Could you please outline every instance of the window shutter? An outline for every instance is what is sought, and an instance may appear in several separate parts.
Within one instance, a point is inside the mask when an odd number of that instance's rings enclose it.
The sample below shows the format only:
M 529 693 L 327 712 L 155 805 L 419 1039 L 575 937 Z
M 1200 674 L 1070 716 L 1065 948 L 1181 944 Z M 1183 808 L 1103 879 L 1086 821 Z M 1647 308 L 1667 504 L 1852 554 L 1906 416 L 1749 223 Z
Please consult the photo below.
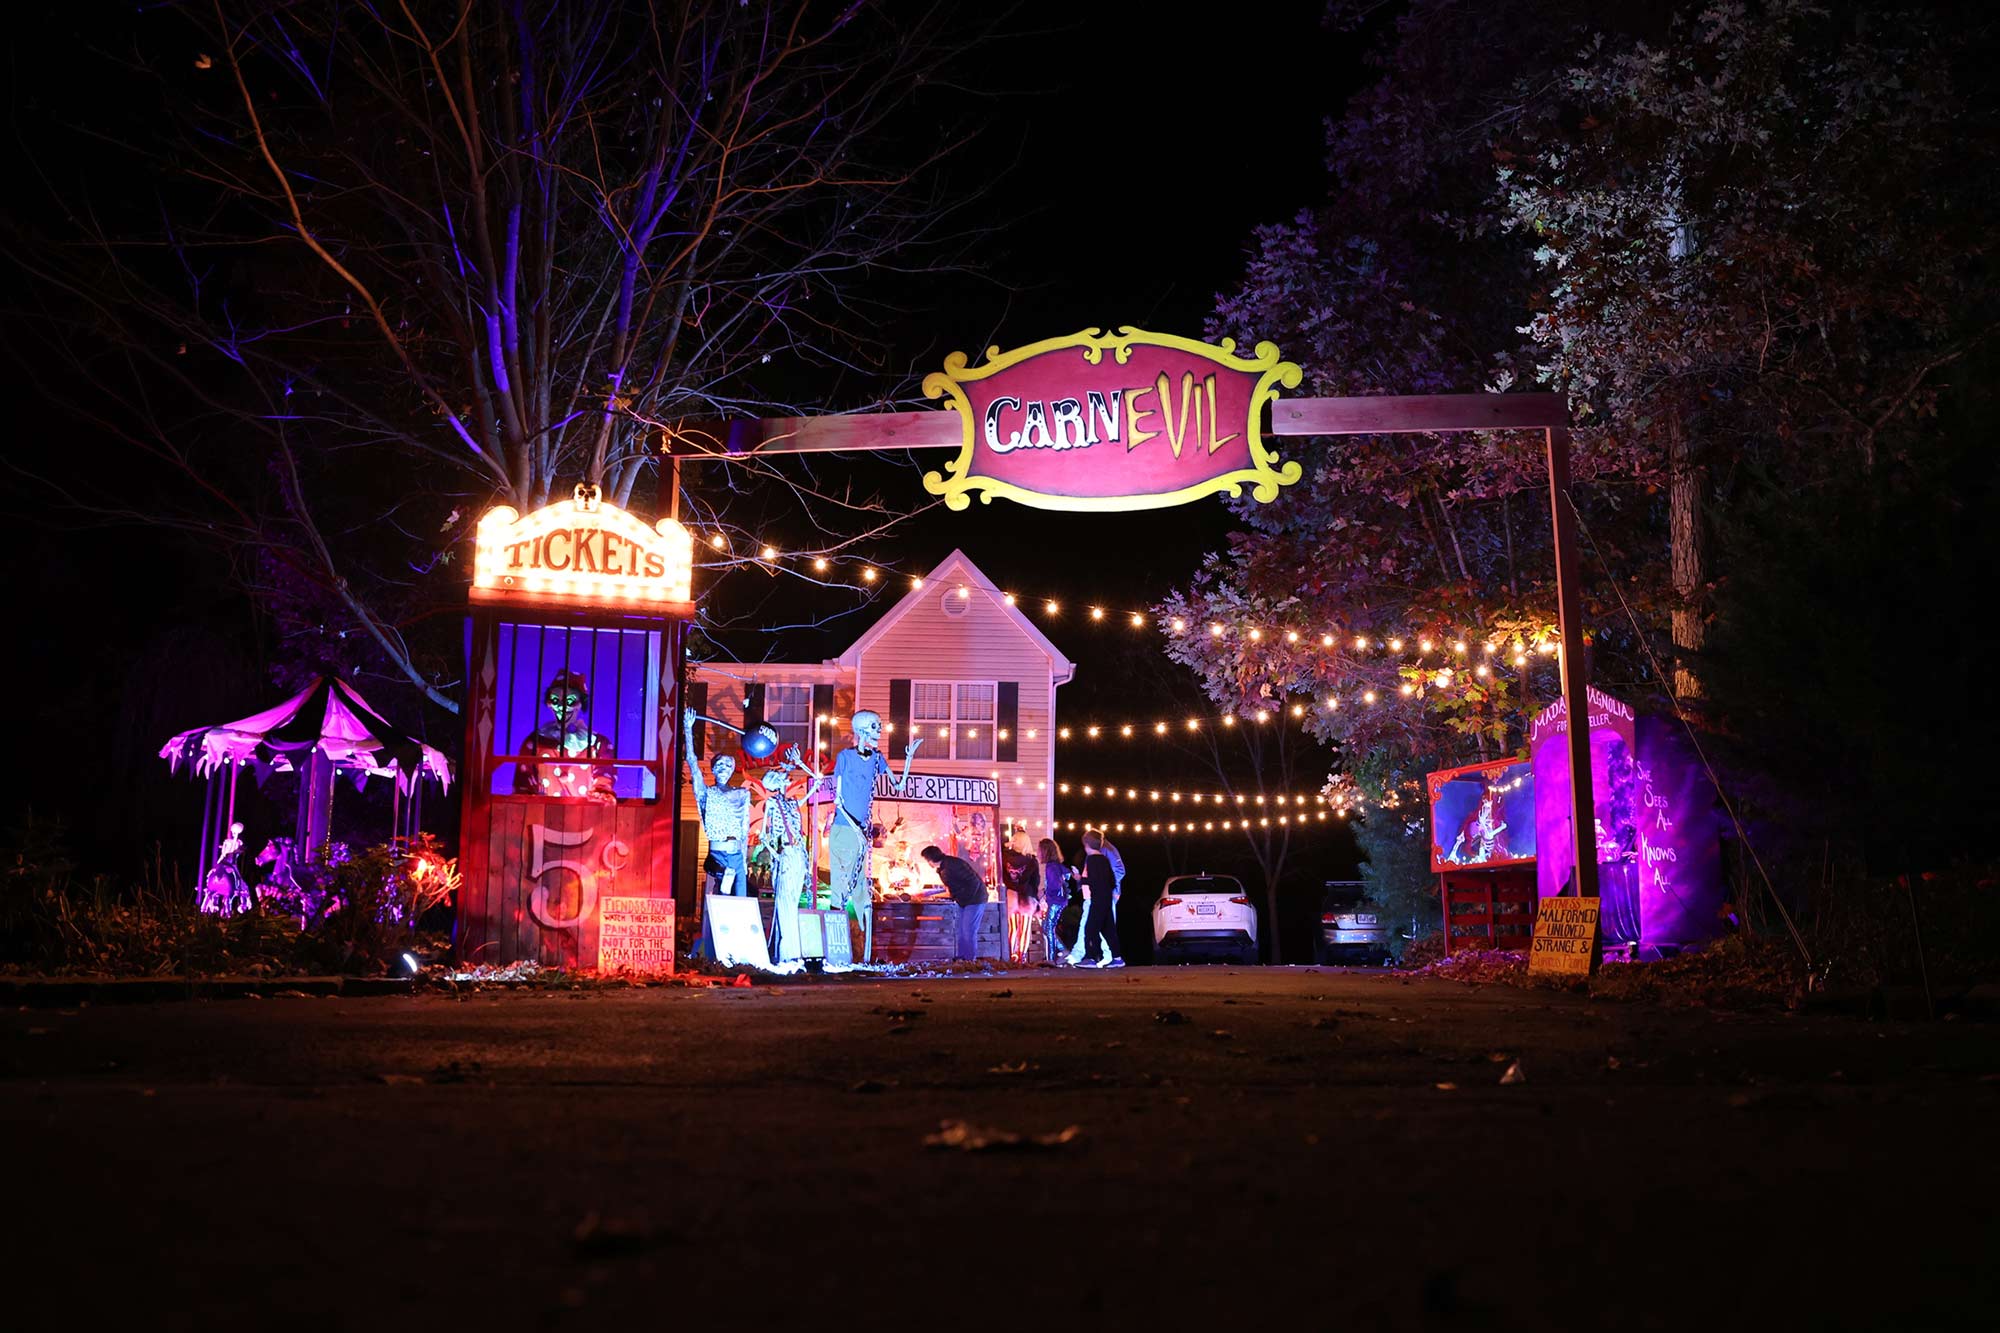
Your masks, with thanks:
M 837 737 L 839 733 L 831 727 L 835 706 L 835 689 L 831 683 L 812 685 L 812 708 L 814 723 L 817 727 L 817 719 L 823 717 L 829 719 L 828 734 Z
M 1010 681 L 998 682 L 997 693 L 996 725 L 998 729 L 996 739 L 996 762 L 1016 762 L 1018 758 L 1019 683 Z
M 907 742 L 911 735 L 911 681 L 907 679 L 892 679 L 890 683 L 890 717 L 898 747 Z
M 750 683 L 745 686 L 743 725 L 746 731 L 758 723 L 764 721 L 765 710 L 766 686 L 762 683 Z
M 698 760 L 706 755 L 706 724 L 698 717 L 707 711 L 708 683 L 698 681 L 689 683 L 687 690 L 689 705 L 698 716 L 693 729 L 693 751 L 689 761 Z

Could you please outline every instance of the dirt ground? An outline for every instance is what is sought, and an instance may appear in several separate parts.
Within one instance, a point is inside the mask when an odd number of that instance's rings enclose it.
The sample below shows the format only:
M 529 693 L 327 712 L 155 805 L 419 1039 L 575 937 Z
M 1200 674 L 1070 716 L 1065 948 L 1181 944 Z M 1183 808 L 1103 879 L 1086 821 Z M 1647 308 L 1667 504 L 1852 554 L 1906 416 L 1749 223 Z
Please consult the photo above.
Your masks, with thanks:
M 192 1328 L 569 1328 L 792 1321 L 836 1326 L 1188 1325 L 1282 1316 L 1313 1328 L 1992 1328 L 2000 1045 L 1992 1026 L 1711 1013 L 1318 969 L 1129 969 L 1121 972 L 797 983 L 736 989 L 249 1000 L 0 1013 L 0 1121 L 10 1166 L 5 1240 L 13 1326 Z M 1019 1145 L 975 1147 L 987 1130 L 1024 1137 Z

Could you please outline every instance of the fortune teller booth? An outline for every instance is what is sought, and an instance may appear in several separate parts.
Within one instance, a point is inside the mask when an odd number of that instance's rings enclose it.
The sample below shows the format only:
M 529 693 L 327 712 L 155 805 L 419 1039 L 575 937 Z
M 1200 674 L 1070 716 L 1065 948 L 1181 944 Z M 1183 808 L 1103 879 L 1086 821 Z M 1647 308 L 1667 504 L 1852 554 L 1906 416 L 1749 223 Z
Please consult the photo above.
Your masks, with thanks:
M 1677 719 L 1637 715 L 1631 705 L 1590 686 L 1588 723 L 1601 932 L 1606 950 L 1626 958 L 1653 957 L 1704 942 L 1719 933 L 1724 891 L 1712 782 Z M 1432 868 L 1439 878 L 1448 947 L 1526 949 L 1540 901 L 1572 890 L 1575 867 L 1567 708 L 1560 699 L 1536 715 L 1529 725 L 1529 755 L 1428 774 Z
M 524 516 L 498 507 L 479 520 L 468 624 L 468 680 L 456 955 L 462 964 L 534 963 L 606 971 L 671 971 L 674 954 L 673 878 L 679 769 L 678 687 L 690 620 L 692 540 L 676 520 L 645 521 L 579 486 L 576 495 Z

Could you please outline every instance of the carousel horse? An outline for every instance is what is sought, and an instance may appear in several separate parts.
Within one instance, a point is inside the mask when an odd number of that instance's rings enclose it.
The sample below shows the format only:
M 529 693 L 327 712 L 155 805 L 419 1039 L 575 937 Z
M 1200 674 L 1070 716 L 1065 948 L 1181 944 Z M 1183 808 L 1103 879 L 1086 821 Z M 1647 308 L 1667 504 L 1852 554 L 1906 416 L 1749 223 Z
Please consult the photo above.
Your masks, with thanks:
M 277 837 L 270 840 L 256 858 L 256 865 L 271 867 L 260 887 L 261 896 L 281 906 L 287 915 L 297 915 L 302 930 L 310 928 L 339 908 L 340 900 L 330 894 L 323 899 L 305 888 L 299 881 L 296 870 L 298 856 L 292 838 Z
M 228 835 L 220 846 L 217 861 L 205 875 L 198 897 L 198 909 L 205 914 L 227 916 L 253 910 L 256 900 L 254 892 L 243 878 L 237 866 L 237 859 L 242 847 L 243 824 L 231 823 Z

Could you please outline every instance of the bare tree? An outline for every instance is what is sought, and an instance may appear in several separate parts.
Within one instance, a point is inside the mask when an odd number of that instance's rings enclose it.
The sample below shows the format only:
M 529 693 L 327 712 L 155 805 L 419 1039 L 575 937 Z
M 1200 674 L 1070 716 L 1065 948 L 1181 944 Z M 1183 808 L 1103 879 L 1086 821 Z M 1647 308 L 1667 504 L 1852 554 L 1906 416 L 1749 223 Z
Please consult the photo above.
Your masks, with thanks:
M 450 565 L 470 521 L 493 500 L 530 510 L 584 479 L 622 505 L 653 494 L 678 513 L 683 498 L 661 474 L 663 435 L 685 420 L 875 406 L 908 382 L 883 356 L 878 331 L 925 276 L 956 267 L 974 233 L 941 167 L 965 139 L 947 123 L 967 106 L 951 71 L 974 40 L 927 7 L 690 0 L 408 0 L 350 5 L 287 0 L 187 0 L 172 39 L 137 43 L 123 73 L 157 92 L 157 116 L 96 134 L 138 174 L 85 195 L 45 173 L 66 221 L 14 246 L 39 295 L 41 336 L 68 352 L 79 411 L 132 453 L 64 498 L 100 513 L 177 528 L 234 549 L 243 579 L 283 621 L 373 646 L 375 663 L 451 710 L 449 654 L 413 649 L 410 628 L 461 599 Z M 727 532 L 732 498 L 775 482 L 832 553 L 895 520 L 878 498 L 822 483 L 807 462 L 738 465 L 719 495 L 692 501 L 684 521 Z

